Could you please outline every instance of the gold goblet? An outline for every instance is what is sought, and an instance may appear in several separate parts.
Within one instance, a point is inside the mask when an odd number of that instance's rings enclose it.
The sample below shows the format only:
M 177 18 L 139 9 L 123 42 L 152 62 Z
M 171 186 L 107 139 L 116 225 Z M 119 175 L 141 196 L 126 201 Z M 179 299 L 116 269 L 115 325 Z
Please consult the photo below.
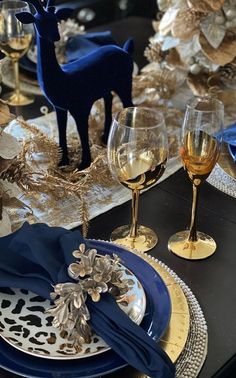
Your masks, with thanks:
M 192 211 L 190 229 L 184 231 L 178 232 L 171 237 L 168 242 L 168 247 L 170 251 L 182 258 L 193 260 L 204 259 L 212 255 L 216 249 L 216 244 L 213 238 L 202 232 L 197 231 L 196 218 L 199 189 L 211 172 L 215 165 L 219 156 L 221 144 L 221 133 L 223 125 L 224 111 L 224 107 L 222 103 L 216 99 L 209 97 L 195 97 L 188 102 L 181 133 L 181 142 L 180 153 L 184 168 L 185 168 L 192 183 L 193 191 Z
M 140 107 L 132 107 L 124 109 L 116 115 L 113 121 L 108 141 L 108 162 L 111 171 L 121 184 L 132 191 L 132 224 L 119 227 L 112 232 L 111 241 L 124 246 L 132 250 L 136 250 L 144 252 L 153 248 L 156 244 L 158 240 L 157 236 L 153 230 L 144 226 L 138 224 L 138 207 L 140 191 L 148 188 L 155 184 L 164 172 L 167 160 L 168 148 L 167 136 L 164 118 L 162 114 L 154 110 Z
M 33 28 L 31 24 L 22 24 L 15 16 L 17 13 L 29 11 L 29 7 L 26 2 L 18 0 L 0 1 L 0 50 L 12 60 L 15 83 L 15 91 L 6 94 L 3 98 L 9 105 L 18 106 L 26 105 L 32 103 L 34 100 L 32 96 L 26 96 L 20 92 L 19 69 L 19 59 L 25 54 L 29 47 L 32 38 Z

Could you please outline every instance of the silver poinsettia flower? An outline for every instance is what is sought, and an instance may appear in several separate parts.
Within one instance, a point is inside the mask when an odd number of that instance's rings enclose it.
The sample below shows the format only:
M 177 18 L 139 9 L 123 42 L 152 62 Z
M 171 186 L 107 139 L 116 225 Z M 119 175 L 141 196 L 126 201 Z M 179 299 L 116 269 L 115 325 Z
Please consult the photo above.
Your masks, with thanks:
M 81 259 L 79 263 L 77 263 L 77 267 L 75 270 L 75 265 L 74 263 L 73 268 L 76 273 L 75 278 L 80 277 L 84 277 L 87 275 L 91 274 L 93 270 L 93 266 L 91 266 L 91 261 L 89 257 L 87 256 L 81 256 Z M 71 271 L 71 267 L 70 265 L 70 269 Z
M 55 306 L 47 310 L 47 312 L 54 316 L 53 324 L 56 328 L 60 325 L 64 325 L 68 322 L 69 314 L 72 308 L 79 309 L 85 302 L 84 294 L 81 285 L 72 283 L 64 283 L 62 284 L 58 284 L 54 286 L 54 291 L 51 295 L 51 298 L 54 299 L 54 304 Z M 71 324 L 69 328 L 74 328 Z
M 73 256 L 77 258 L 79 258 L 83 255 L 88 255 L 92 253 L 93 255 L 95 254 L 96 256 L 97 252 L 96 249 L 91 248 L 93 249 L 86 250 L 86 247 L 84 243 L 81 243 L 78 250 L 74 250 L 72 253 Z
M 78 250 L 74 250 L 72 253 L 73 256 L 77 258 L 80 258 L 82 254 L 83 255 L 85 253 L 86 249 L 86 247 L 84 243 L 81 243 Z
M 81 286 L 76 283 L 73 283 L 70 282 L 66 283 L 60 283 L 54 286 L 54 291 L 51 295 L 52 300 L 54 296 L 54 298 L 57 296 L 66 297 L 70 294 L 73 293 L 77 293 L 80 295 L 82 294 L 82 290 Z
M 73 256 L 79 258 L 80 260 L 79 262 L 73 263 L 68 267 L 68 271 L 70 276 L 75 279 L 77 279 L 80 277 L 84 277 L 92 273 L 95 260 L 97 253 L 96 249 L 92 249 L 87 251 L 85 249 L 85 245 L 81 243 L 79 250 L 77 250 L 73 252 Z
M 129 285 L 130 287 L 133 283 L 133 281 L 128 279 L 124 279 L 123 276 L 123 270 L 121 269 L 117 271 L 113 271 L 112 274 L 111 279 L 111 283 L 119 288 L 127 288 L 129 291 Z
M 91 297 L 94 302 L 99 302 L 102 293 L 108 292 L 120 301 L 125 301 L 124 296 L 133 284 L 133 280 L 124 279 L 123 273 L 124 268 L 120 264 L 120 258 L 114 254 L 112 259 L 110 255 L 100 256 L 95 249 L 90 249 L 86 250 L 85 244 L 81 244 L 77 250 L 73 251 L 73 256 L 77 258 L 77 261 L 69 265 L 67 274 L 77 282 L 69 282 L 55 285 L 53 294 L 51 292 L 51 297 L 54 301 L 54 306 L 46 311 L 53 316 L 53 325 L 61 330 L 66 332 L 68 340 L 72 340 L 75 344 L 79 345 L 90 342 L 92 332 L 89 324 L 90 314 L 86 305 L 87 294 Z
M 112 260 L 115 265 L 116 265 L 120 264 L 121 260 L 118 255 L 117 255 L 113 253 L 113 255 L 111 256 L 113 256 Z
M 83 288 L 91 297 L 94 302 L 98 302 L 100 299 L 100 294 L 108 291 L 108 287 L 106 283 L 104 282 L 98 282 L 93 279 L 87 279 L 83 284 Z
M 107 255 L 102 258 L 97 259 L 95 264 L 94 266 L 93 277 L 95 281 L 100 282 L 109 282 L 111 279 L 111 275 L 113 268 L 112 261 L 109 255 L 108 257 Z

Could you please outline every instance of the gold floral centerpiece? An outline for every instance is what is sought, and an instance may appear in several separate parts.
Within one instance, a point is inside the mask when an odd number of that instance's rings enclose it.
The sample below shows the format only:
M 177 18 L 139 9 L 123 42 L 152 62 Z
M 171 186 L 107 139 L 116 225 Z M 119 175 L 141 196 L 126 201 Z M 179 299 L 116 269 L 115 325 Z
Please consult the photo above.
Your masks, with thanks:
M 158 63 L 163 68 L 175 69 L 178 68 L 187 72 L 187 81 L 194 94 L 203 95 L 212 87 L 221 86 L 222 83 L 227 85 L 236 78 L 236 4 L 234 0 L 158 0 L 158 4 L 160 11 L 158 18 L 153 24 L 156 34 L 150 38 L 150 43 L 145 52 L 145 54 L 149 61 Z

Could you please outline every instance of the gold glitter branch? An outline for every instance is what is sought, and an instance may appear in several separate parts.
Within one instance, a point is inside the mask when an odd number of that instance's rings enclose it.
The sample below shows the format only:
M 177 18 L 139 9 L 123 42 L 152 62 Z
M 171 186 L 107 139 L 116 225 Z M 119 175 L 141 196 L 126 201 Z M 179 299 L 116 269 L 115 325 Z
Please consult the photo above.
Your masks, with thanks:
M 28 148 L 27 152 L 31 151 L 31 153 L 36 152 L 43 152 L 48 157 L 49 161 L 49 166 L 52 167 L 57 167 L 58 164 L 60 159 L 61 154 L 60 149 L 58 145 L 54 140 L 50 138 L 36 127 L 32 125 L 27 122 L 21 117 L 17 117 L 16 120 L 20 125 L 22 128 L 30 132 L 30 133 L 35 137 L 29 140 L 27 144 Z

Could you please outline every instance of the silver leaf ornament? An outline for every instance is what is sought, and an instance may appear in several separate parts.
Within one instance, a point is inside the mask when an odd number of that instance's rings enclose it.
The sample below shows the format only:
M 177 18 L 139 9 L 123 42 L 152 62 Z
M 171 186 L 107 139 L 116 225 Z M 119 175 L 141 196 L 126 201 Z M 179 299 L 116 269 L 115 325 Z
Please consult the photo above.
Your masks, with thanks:
M 178 9 L 171 8 L 166 11 L 161 20 L 159 26 L 159 30 L 162 35 L 166 35 L 171 31 L 171 27 L 174 20 L 179 10 L 180 9 Z
M 223 40 L 225 36 L 226 32 L 226 28 L 225 24 L 216 24 L 215 19 L 218 15 L 219 17 L 219 12 L 216 12 L 211 14 L 205 18 L 201 21 L 200 26 L 202 32 L 211 46 L 216 49 L 219 47 Z
M 2 237 L 11 233 L 12 231 L 11 226 L 11 222 L 8 214 L 5 209 L 3 209 L 2 214 L 2 219 L 0 221 L 0 237 Z
M 193 36 L 193 38 L 186 42 L 181 42 L 176 48 L 180 55 L 181 60 L 186 63 L 189 64 L 190 59 L 196 55 L 200 50 L 201 52 L 201 46 L 199 42 L 199 38 L 198 34 L 197 34 Z
M 162 51 L 165 51 L 175 47 L 179 45 L 180 41 L 178 38 L 174 38 L 169 36 L 167 36 L 164 41 L 162 45 Z
M 12 159 L 18 155 L 21 151 L 21 146 L 17 139 L 11 135 L 3 131 L 3 132 L 0 133 L 0 156 L 5 159 Z

